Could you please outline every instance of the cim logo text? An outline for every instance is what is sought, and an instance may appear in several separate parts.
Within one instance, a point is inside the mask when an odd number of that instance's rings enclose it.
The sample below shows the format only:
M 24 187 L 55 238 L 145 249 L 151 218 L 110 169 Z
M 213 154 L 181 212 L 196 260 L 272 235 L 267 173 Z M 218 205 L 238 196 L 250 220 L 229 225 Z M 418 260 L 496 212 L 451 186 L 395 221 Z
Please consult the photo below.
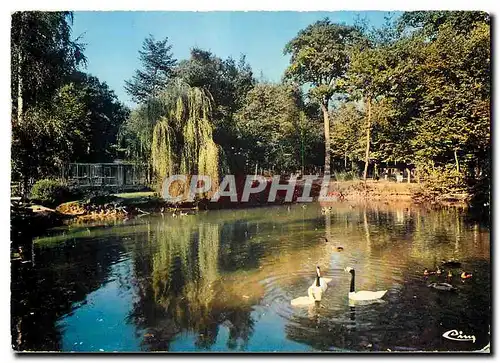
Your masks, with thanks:
M 454 329 L 446 332 L 442 334 L 442 336 L 450 340 L 461 341 L 472 341 L 474 344 L 476 339 L 475 335 L 464 335 L 462 331 L 458 331 Z

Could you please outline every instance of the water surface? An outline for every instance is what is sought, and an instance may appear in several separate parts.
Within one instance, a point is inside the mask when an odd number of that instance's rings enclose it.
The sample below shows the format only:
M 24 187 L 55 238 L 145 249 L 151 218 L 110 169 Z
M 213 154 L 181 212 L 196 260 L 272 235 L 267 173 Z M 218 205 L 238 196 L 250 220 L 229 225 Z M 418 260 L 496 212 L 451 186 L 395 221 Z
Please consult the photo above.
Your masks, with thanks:
M 401 207 L 386 205 L 352 206 L 338 202 L 326 216 L 317 204 L 202 212 L 184 217 L 154 216 L 103 225 L 75 225 L 51 231 L 50 236 L 36 239 L 30 263 L 14 263 L 12 270 L 12 341 L 16 349 L 93 352 L 132 351 L 388 351 L 467 351 L 480 349 L 489 343 L 490 305 L 490 236 L 488 230 L 477 225 L 465 223 L 463 215 L 456 209 L 434 211 L 410 206 Z M 319 305 L 299 308 L 290 306 L 290 299 L 305 295 L 313 279 L 316 264 L 332 280 Z M 349 265 L 356 269 L 356 288 L 360 290 L 388 290 L 383 300 L 370 304 L 351 304 L 348 299 L 350 276 L 342 270 Z M 462 269 L 451 269 L 453 276 L 449 281 L 445 275 L 426 278 L 422 273 L 424 268 L 434 269 L 443 260 L 461 260 L 464 271 L 473 272 L 473 278 L 462 281 L 458 275 Z M 441 335 L 452 328 L 475 335 L 476 342 L 447 340 Z M 447 281 L 458 287 L 456 292 L 437 291 L 427 287 L 429 283 Z

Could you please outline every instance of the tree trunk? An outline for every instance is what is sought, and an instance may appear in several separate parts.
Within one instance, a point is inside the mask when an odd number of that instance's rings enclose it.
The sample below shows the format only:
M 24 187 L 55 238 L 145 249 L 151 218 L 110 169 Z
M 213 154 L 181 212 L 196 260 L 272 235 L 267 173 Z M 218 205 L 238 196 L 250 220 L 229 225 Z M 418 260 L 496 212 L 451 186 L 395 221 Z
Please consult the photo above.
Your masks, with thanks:
M 344 168 L 347 172 L 347 153 L 345 153 L 344 158 Z
M 328 111 L 328 101 L 324 101 L 326 102 L 321 103 L 321 108 L 323 113 L 324 123 L 325 148 L 325 160 L 324 175 L 330 175 L 330 153 L 331 155 L 330 146 L 330 125 Z
M 17 90 L 17 119 L 18 125 L 21 125 L 23 121 L 23 87 L 22 66 L 22 52 L 20 47 L 19 50 L 18 55 L 17 76 L 18 85 Z
M 363 177 L 366 182 L 367 175 L 369 158 L 370 146 L 370 140 L 371 120 L 371 99 L 372 98 L 368 97 L 367 102 L 367 127 L 366 138 L 367 136 L 366 143 L 365 164 Z
M 407 170 L 407 182 L 410 183 L 411 181 L 411 172 L 410 168 L 405 169 Z
M 457 154 L 457 150 L 455 148 L 454 153 L 454 154 L 456 165 L 456 169 L 458 174 L 460 171 L 459 162 Z

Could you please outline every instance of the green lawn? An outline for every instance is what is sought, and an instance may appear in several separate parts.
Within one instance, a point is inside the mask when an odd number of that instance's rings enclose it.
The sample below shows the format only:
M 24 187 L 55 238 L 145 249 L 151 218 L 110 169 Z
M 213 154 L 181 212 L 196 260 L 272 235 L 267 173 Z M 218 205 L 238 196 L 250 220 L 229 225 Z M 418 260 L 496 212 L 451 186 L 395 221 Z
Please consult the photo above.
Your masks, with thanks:
M 123 193 L 113 194 L 116 196 L 121 198 L 125 198 L 129 199 L 133 198 L 152 197 L 154 196 L 154 192 L 150 191 L 146 191 L 148 192 L 135 192 Z

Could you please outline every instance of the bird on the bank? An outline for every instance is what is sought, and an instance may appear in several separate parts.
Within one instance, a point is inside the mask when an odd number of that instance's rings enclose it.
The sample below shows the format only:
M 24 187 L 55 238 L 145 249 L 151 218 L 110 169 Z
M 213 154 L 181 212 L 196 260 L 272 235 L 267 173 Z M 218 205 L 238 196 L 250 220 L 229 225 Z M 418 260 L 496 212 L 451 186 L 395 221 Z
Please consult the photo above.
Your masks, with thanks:
M 463 270 L 460 276 L 463 280 L 464 279 L 472 278 L 472 273 L 468 273 L 464 271 Z
M 320 268 L 318 265 L 316 268 L 316 276 L 314 281 L 312 285 L 308 289 L 308 296 L 303 296 L 292 300 L 291 303 L 292 306 L 310 305 L 315 303 L 321 301 L 324 292 L 327 290 L 328 286 L 327 284 L 331 281 L 331 279 L 322 277 L 321 274 Z
M 345 249 L 341 246 L 339 246 L 336 248 L 338 252 L 341 252 Z
M 349 295 L 348 295 L 350 300 L 363 301 L 374 300 L 381 299 L 387 292 L 387 290 L 373 291 L 361 291 L 355 292 L 355 272 L 354 268 L 350 267 L 345 267 L 347 268 L 343 269 L 351 274 L 351 279 Z
M 442 291 L 452 291 L 457 289 L 452 285 L 448 283 L 444 283 L 432 283 L 427 286 Z
M 453 277 L 452 271 L 450 270 L 449 269 L 447 276 L 449 278 Z

